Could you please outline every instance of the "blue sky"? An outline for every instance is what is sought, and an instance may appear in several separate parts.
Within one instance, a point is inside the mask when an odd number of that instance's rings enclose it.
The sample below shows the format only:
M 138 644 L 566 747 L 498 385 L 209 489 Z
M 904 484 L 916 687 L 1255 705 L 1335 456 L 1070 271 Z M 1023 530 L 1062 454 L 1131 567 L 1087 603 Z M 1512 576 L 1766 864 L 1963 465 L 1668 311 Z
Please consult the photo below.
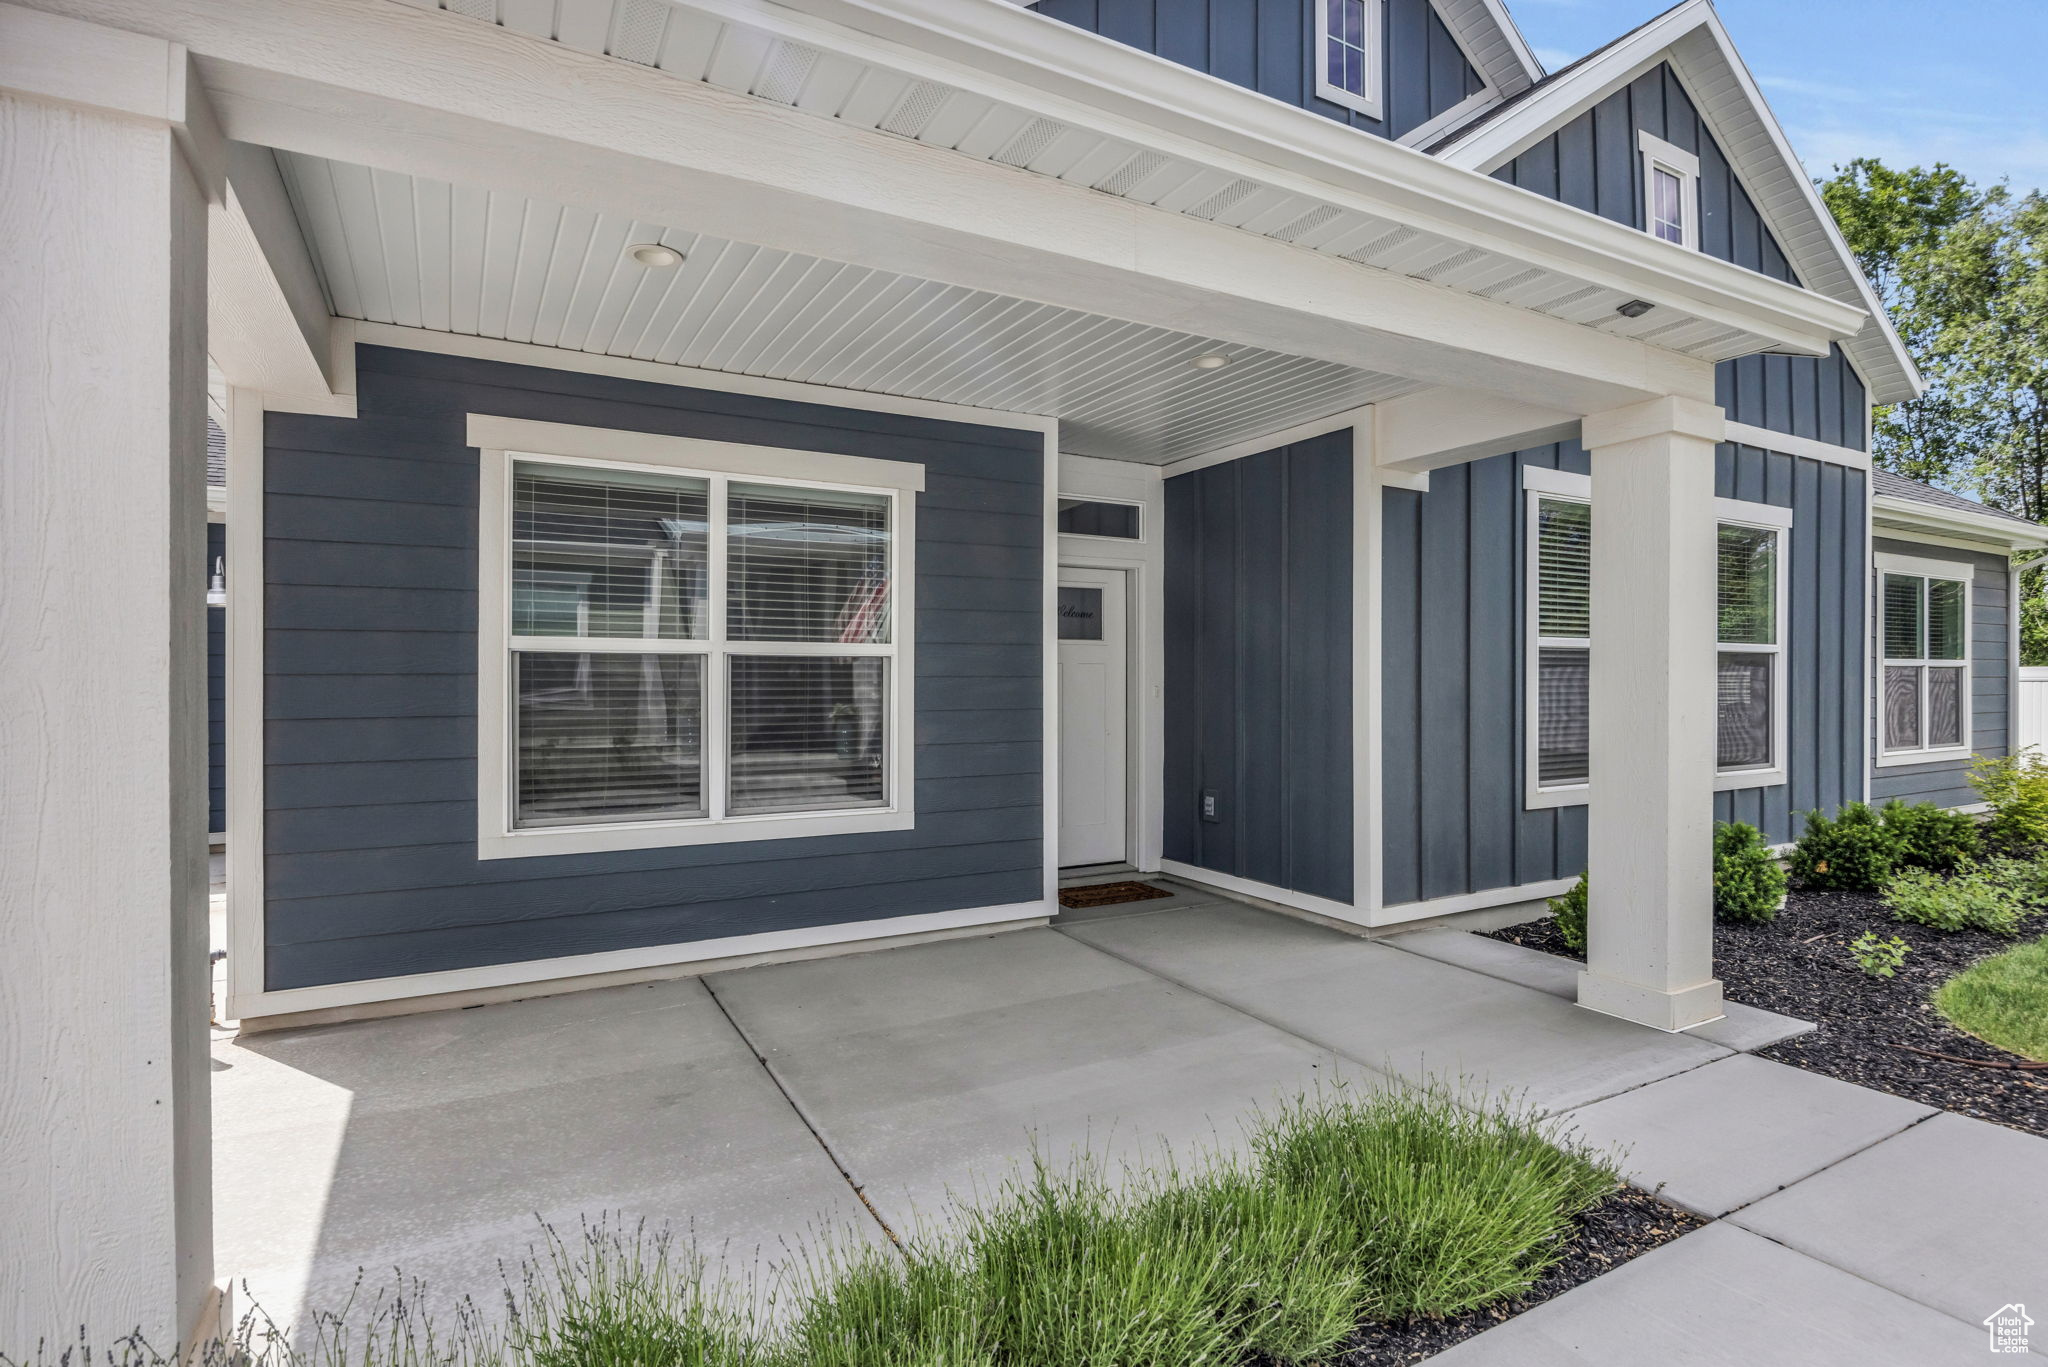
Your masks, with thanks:
M 1718 11 L 1809 171 L 1816 175 L 1861 154 L 1904 166 L 1945 161 L 1980 182 L 2009 177 L 2016 189 L 2048 188 L 2048 84 L 2041 67 L 2048 45 L 2048 0 L 1717 0 Z M 1547 69 L 1554 70 L 1666 9 L 1670 0 L 1508 0 L 1510 10 Z

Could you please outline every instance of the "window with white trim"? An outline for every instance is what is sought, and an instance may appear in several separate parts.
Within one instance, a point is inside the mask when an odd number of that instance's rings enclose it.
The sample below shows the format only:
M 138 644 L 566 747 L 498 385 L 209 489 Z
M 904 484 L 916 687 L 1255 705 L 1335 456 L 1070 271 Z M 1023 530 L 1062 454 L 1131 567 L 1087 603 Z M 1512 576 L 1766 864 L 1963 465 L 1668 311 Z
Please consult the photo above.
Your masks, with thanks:
M 1646 230 L 1659 239 L 1696 250 L 1699 245 L 1699 157 L 1642 131 L 1639 135 L 1644 197 L 1644 223 Z
M 495 586 L 487 586 L 482 652 L 495 656 L 497 699 L 484 701 L 484 747 L 499 784 L 497 829 L 484 820 L 479 832 L 512 842 L 492 854 L 619 848 L 894 828 L 905 775 L 907 656 L 897 605 L 910 506 L 906 491 L 764 474 L 776 453 L 740 446 L 740 469 L 716 468 L 720 444 L 617 433 L 671 457 L 659 463 L 488 449 L 484 517 L 497 519 Z M 805 469 L 880 463 L 792 451 Z
M 1313 0 L 1316 19 L 1315 46 L 1318 96 L 1380 120 L 1382 116 L 1382 41 L 1384 0 Z
M 1592 528 L 1591 481 L 1583 476 L 1531 467 L 1523 471 L 1528 497 L 1529 636 L 1526 675 L 1527 805 L 1540 807 L 1583 803 L 1589 776 L 1590 597 Z M 1787 545 L 1792 521 L 1790 509 L 1717 498 L 1716 634 L 1717 716 L 1716 788 L 1769 787 L 1783 781 Z
M 1748 773 L 1779 768 L 1784 667 L 1782 542 L 1786 533 L 1779 527 L 1722 521 L 1717 535 L 1717 773 Z
M 1969 624 L 1972 575 L 1971 566 L 1880 555 L 1877 562 L 1880 573 L 1880 638 L 1882 653 L 1879 678 L 1881 757 L 1898 762 L 1918 762 L 1968 753 L 1970 698 Z

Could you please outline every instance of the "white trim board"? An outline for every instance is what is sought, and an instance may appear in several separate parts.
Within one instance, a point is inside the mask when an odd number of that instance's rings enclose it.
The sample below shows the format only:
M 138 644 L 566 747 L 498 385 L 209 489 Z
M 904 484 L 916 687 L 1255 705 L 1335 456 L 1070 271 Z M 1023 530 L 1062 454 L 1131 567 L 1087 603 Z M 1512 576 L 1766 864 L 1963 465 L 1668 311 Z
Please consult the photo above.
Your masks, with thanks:
M 1774 431 L 1753 425 L 1726 421 L 1724 442 L 1868 471 L 1872 465 L 1871 455 L 1866 451 Z
M 1351 925 L 1367 925 L 1354 906 L 1173 860 L 1161 859 L 1160 872 L 1181 881 L 1286 908 L 1308 912 Z
M 1562 896 L 1576 884 L 1579 875 L 1567 877 L 1385 906 L 1374 925 L 1390 925 L 1522 902 L 1529 902 Z

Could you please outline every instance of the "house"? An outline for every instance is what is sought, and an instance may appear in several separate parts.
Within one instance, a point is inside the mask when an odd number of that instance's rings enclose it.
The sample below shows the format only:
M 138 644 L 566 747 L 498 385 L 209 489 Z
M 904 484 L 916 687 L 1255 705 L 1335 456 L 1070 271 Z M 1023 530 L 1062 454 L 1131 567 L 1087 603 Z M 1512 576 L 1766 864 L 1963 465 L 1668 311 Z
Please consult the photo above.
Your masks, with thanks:
M 13 634 L 8 665 L 40 763 L 4 766 L 8 808 L 40 819 L 0 867 L 7 893 L 16 1018 L 64 1021 L 5 1082 L 98 1122 L 19 1156 L 26 1226 L 123 1233 L 34 1273 L 0 1327 L 99 1316 L 176 1337 L 206 1304 L 205 922 L 193 920 L 205 826 L 204 626 L 194 586 L 223 558 L 230 1012 L 248 1029 L 445 1006 L 1043 923 L 1063 868 L 1159 870 L 1365 933 L 1522 908 L 1597 867 L 1584 1005 L 1667 1031 L 1715 1019 L 1706 837 L 1717 815 L 1790 839 L 1804 810 L 1892 792 L 1963 804 L 1966 754 L 2004 749 L 2013 664 L 2008 553 L 2048 546 L 2041 529 L 1870 471 L 1869 408 L 1917 395 L 1920 380 L 1710 6 L 1690 0 L 1561 72 L 1544 74 L 1498 0 L 1041 0 L 297 0 L 35 0 L 0 5 L 0 203 L 10 287 L 0 348 L 57 362 L 0 368 L 11 485 L 39 492 L 6 544 L 10 619 L 119 627 Z M 202 448 L 208 362 L 221 376 L 225 542 L 207 542 Z

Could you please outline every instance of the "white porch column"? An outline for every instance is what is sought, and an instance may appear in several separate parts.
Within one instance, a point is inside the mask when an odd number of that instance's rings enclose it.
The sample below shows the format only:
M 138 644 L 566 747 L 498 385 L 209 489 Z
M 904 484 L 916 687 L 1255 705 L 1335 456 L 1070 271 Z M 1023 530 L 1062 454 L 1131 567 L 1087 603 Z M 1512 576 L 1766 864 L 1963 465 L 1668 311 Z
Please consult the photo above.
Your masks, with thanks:
M 139 1327 L 159 1351 L 173 1351 L 203 1322 L 212 1304 L 205 871 L 204 478 L 206 187 L 219 150 L 182 47 L 0 4 L 0 683 L 0 1285 L 0 1352 L 34 1355 L 39 1336 L 60 1344 L 84 1326 L 97 1347 Z
M 1724 416 L 1718 406 L 1671 396 L 1586 417 L 1581 436 L 1591 455 L 1594 510 L 1591 599 L 1588 967 L 1579 978 L 1578 1002 L 1591 1009 L 1673 1032 L 1724 1014 L 1712 960 L 1711 844 L 1715 730 L 1715 574 L 1714 447 L 1723 434 Z

